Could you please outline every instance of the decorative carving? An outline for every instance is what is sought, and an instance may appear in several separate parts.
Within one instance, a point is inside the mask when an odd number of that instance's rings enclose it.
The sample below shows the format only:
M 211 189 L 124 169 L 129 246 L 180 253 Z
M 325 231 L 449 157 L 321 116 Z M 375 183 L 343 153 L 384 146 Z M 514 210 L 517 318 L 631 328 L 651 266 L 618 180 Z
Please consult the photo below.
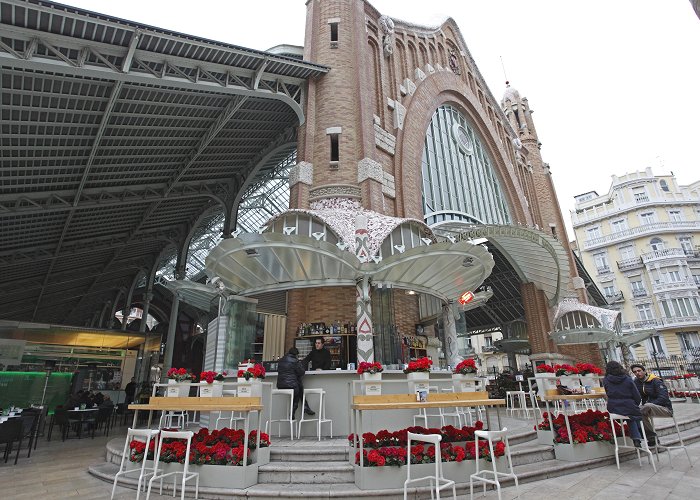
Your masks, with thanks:
M 522 149 L 522 143 L 520 139 L 516 137 L 517 138 L 512 139 L 512 143 L 514 147 L 518 150 Z
M 451 70 L 457 75 L 461 75 L 461 71 L 456 51 L 454 49 L 450 49 L 449 52 L 449 65 Z
M 289 173 L 289 183 L 290 187 L 300 182 L 309 185 L 313 185 L 313 166 L 311 163 L 302 161 L 303 162 L 298 162 L 295 166 L 291 167 Z
M 394 32 L 394 21 L 389 17 L 384 15 L 379 18 L 379 24 L 382 35 L 382 41 L 383 49 L 385 57 L 389 57 L 393 54 Z
M 324 198 L 311 202 L 310 205 L 311 210 L 329 210 L 352 211 L 362 210 L 361 204 L 359 200 L 342 197 L 330 197 L 328 198 Z
M 364 158 L 358 162 L 358 184 L 369 178 L 377 181 L 382 183 L 384 179 L 382 166 L 377 162 L 369 158 Z
M 421 81 L 425 80 L 426 76 L 426 75 L 420 68 L 416 68 L 415 71 L 415 79 Z
M 411 79 L 407 78 L 403 80 L 403 85 L 406 89 L 409 95 L 413 95 L 414 94 L 416 89 L 416 85 Z
M 336 184 L 338 185 L 326 185 L 310 189 L 309 196 L 310 201 L 316 201 L 325 198 L 352 198 L 361 199 L 361 191 L 359 187 L 351 185 Z

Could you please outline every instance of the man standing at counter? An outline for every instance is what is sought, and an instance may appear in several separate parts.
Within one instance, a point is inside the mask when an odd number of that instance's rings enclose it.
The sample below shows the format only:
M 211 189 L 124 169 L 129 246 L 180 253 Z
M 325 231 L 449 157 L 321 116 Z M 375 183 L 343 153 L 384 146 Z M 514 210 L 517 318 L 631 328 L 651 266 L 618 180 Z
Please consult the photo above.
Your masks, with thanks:
M 324 341 L 322 337 L 317 337 L 314 342 L 314 349 L 305 357 L 303 361 L 308 370 L 310 362 L 310 370 L 331 370 L 331 355 L 329 350 L 324 347 Z
M 294 416 L 302 398 L 303 390 L 303 385 L 302 381 L 305 371 L 297 357 L 300 351 L 295 347 L 291 347 L 286 355 L 279 360 L 278 367 L 277 389 L 293 389 L 294 391 L 292 415 Z M 308 415 L 313 415 L 316 413 L 311 410 L 306 401 L 304 412 Z

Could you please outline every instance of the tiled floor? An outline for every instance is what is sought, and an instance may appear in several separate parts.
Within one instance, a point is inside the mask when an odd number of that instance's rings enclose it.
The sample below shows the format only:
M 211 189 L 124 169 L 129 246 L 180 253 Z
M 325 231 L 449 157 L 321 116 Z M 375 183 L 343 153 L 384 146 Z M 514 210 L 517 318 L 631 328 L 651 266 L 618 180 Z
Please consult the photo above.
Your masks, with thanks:
M 523 484 L 520 488 L 521 498 L 538 500 L 560 498 L 580 500 L 591 499 L 626 498 L 643 500 L 700 498 L 700 443 L 688 447 L 694 467 L 690 468 L 684 453 L 676 451 L 673 456 L 673 469 L 669 466 L 667 457 L 662 455 L 657 474 L 644 460 L 641 469 L 637 461 L 622 462 L 620 471 L 613 465 L 541 481 Z M 110 498 L 111 485 L 88 474 L 87 467 L 104 461 L 107 440 L 124 435 L 124 428 L 114 430 L 109 438 L 98 436 L 94 439 L 71 439 L 64 442 L 55 439 L 50 442 L 41 439 L 31 458 L 26 458 L 26 449 L 22 452 L 17 466 L 12 465 L 15 453 L 7 464 L 0 462 L 0 499 L 68 498 L 99 499 Z M 135 490 L 119 487 L 115 498 L 126 499 L 135 498 Z M 503 499 L 510 499 L 516 496 L 515 487 L 503 489 Z M 295 442 L 294 446 L 318 446 L 318 441 Z M 687 408 L 679 409 L 678 413 L 689 413 L 697 407 L 687 404 Z M 497 498 L 496 493 L 489 491 L 486 498 Z M 155 499 L 173 498 L 169 496 L 151 495 Z M 529 427 L 531 423 L 521 422 L 522 428 Z M 516 419 L 508 419 L 513 426 Z M 332 443 L 323 440 L 322 445 Z

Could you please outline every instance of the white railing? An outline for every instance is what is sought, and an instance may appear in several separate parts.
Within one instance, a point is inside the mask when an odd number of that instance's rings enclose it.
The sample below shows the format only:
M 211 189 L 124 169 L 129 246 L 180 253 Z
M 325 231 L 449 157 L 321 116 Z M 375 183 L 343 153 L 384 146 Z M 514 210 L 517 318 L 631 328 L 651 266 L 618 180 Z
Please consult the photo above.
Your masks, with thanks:
M 700 317 L 694 316 L 684 316 L 680 317 L 667 318 L 643 320 L 629 323 L 622 323 L 621 327 L 623 332 L 642 330 L 656 330 L 668 328 L 672 328 L 692 325 L 696 325 L 700 326 Z
M 653 261 L 671 258 L 686 257 L 686 254 L 684 250 L 680 248 L 670 248 L 666 249 L 658 250 L 643 254 L 641 255 L 642 260 L 645 264 Z
M 643 263 L 640 257 L 633 257 L 635 258 L 625 259 L 621 261 L 617 261 L 617 266 L 620 271 L 631 270 L 643 266 Z
M 651 286 L 654 293 L 672 290 L 687 289 L 696 289 L 697 285 L 693 282 L 688 280 L 686 280 L 679 282 L 675 282 L 655 283 Z
M 633 289 L 632 292 L 633 297 L 636 298 L 646 297 L 648 294 L 647 290 L 645 289 Z
M 589 250 L 599 246 L 603 246 L 625 240 L 634 238 L 648 234 L 654 234 L 666 231 L 692 230 L 700 228 L 700 221 L 680 221 L 676 222 L 660 222 L 652 223 L 637 227 L 624 230 L 607 235 L 594 238 L 584 241 L 584 249 Z
M 647 319 L 649 320 L 644 320 L 622 324 L 622 331 L 648 330 L 656 329 L 662 326 L 662 322 L 658 319 Z
M 673 199 L 661 198 L 651 198 L 646 201 L 629 202 L 621 204 L 611 203 L 602 204 L 603 209 L 599 203 L 596 208 L 582 209 L 572 212 L 572 223 L 574 228 L 584 224 L 599 220 L 605 219 L 611 216 L 618 216 L 626 212 L 634 210 L 638 210 L 644 206 L 677 206 L 679 203 L 684 204 L 692 204 L 698 202 L 688 196 L 681 196 Z
M 687 316 L 683 317 L 663 318 L 662 322 L 664 327 L 667 328 L 692 325 L 696 325 L 700 326 L 700 317 L 694 316 Z

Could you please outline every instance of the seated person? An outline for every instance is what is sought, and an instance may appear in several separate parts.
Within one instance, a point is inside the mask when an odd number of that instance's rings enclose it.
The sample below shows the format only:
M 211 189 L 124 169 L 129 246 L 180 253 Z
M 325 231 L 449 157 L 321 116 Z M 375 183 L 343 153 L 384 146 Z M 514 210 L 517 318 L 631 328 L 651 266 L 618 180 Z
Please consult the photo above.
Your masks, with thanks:
M 669 418 L 673 417 L 673 410 L 668 391 L 662 379 L 651 373 L 647 374 L 645 367 L 639 364 L 632 364 L 631 369 L 635 377 L 635 383 L 642 399 L 641 411 L 643 418 L 643 425 L 646 433 L 649 446 L 655 446 L 658 440 L 653 421 L 653 417 L 660 417 Z

